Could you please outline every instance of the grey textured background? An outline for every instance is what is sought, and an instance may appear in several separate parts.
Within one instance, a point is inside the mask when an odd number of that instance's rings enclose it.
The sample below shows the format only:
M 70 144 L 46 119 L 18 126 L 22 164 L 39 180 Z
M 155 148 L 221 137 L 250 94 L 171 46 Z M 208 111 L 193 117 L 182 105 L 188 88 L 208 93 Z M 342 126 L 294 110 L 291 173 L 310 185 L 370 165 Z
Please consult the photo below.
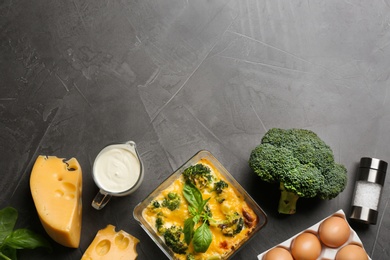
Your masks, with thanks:
M 130 1 L 92 0 L 53 1 L 1 0 L 0 5 L 0 206 L 14 206 L 19 212 L 18 226 L 30 228 L 44 234 L 33 204 L 28 183 L 32 165 L 39 154 L 78 158 L 83 170 L 83 218 L 82 239 L 79 249 L 68 249 L 55 244 L 51 256 L 42 250 L 20 251 L 20 259 L 79 259 L 99 229 L 110 223 L 142 240 L 138 247 L 139 259 L 160 259 L 166 257 L 132 218 L 132 209 L 172 172 L 200 149 L 210 150 L 253 197 L 268 214 L 269 224 L 233 259 L 256 259 L 257 255 L 342 208 L 348 215 L 358 161 L 363 155 L 390 161 L 389 81 L 390 71 L 390 1 L 346 1 L 176 0 L 165 1 L 157 0 Z M 279 193 L 276 187 L 264 184 L 252 173 L 247 163 L 251 151 L 260 141 L 264 133 L 272 127 L 309 129 L 314 131 L 333 148 L 336 160 L 347 167 L 349 176 L 348 186 L 338 197 L 330 201 L 303 199 L 298 202 L 298 212 L 292 216 L 280 216 L 276 211 Z M 139 190 L 129 197 L 115 199 L 101 211 L 94 210 L 89 204 L 97 191 L 91 176 L 91 167 L 95 157 L 102 147 L 110 142 L 136 141 L 146 169 L 145 179 Z M 387 176 L 382 198 L 378 224 L 374 226 L 353 226 L 372 259 L 390 259 L 390 219 L 389 214 L 390 180 Z

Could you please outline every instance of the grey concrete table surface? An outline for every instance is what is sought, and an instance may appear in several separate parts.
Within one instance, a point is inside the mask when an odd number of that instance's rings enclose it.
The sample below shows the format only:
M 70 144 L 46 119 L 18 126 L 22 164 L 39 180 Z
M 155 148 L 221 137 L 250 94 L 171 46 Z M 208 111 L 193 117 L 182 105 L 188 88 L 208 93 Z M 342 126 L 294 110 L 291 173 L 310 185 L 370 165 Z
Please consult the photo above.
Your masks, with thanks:
M 357 165 L 361 157 L 368 156 L 390 161 L 390 79 L 390 1 L 245 1 L 223 0 L 120 1 L 96 0 L 51 1 L 3 0 L 0 4 L 0 191 L 0 207 L 13 206 L 19 211 L 18 227 L 27 227 L 44 234 L 32 200 L 29 188 L 29 176 L 36 157 L 40 154 L 79 159 L 83 172 L 83 221 L 81 242 L 79 249 L 69 249 L 53 243 L 54 250 L 50 255 L 41 250 L 20 250 L 18 259 L 79 259 L 99 230 L 110 223 L 141 239 L 138 247 L 139 259 L 165 259 L 164 255 L 132 217 L 133 208 L 176 169 L 198 150 L 206 149 L 212 152 L 268 214 L 268 224 L 233 259 L 254 259 L 261 253 L 340 209 L 349 213 Z M 296 215 L 282 216 L 277 213 L 278 189 L 261 182 L 248 166 L 249 154 L 267 130 L 274 127 L 311 129 L 332 147 L 336 161 L 345 165 L 348 170 L 349 181 L 345 190 L 334 200 L 300 199 Z M 94 158 L 102 147 L 109 143 L 135 140 L 145 166 L 145 178 L 139 190 L 130 196 L 113 200 L 100 212 L 89 206 L 97 190 L 90 174 Z M 383 190 L 378 223 L 370 226 L 353 226 L 372 259 L 390 259 L 390 180 L 388 176 Z

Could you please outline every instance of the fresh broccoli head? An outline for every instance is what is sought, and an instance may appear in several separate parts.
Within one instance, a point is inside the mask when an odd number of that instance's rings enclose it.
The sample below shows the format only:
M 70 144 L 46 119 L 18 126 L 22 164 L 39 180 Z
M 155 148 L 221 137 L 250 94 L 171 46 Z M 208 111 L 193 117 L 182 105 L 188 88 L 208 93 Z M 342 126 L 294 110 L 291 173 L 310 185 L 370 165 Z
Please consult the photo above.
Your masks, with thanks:
M 167 208 L 172 211 L 176 209 L 180 206 L 181 200 L 180 196 L 176 193 L 172 192 L 169 192 L 167 196 L 168 197 L 165 197 L 162 203 L 162 206 Z
M 324 170 L 328 170 L 333 167 L 334 162 L 334 158 L 333 153 L 330 147 L 313 132 L 309 130 L 303 129 L 288 129 L 286 130 L 278 128 L 273 128 L 266 133 L 262 139 L 263 144 L 267 143 L 279 148 L 283 147 L 293 152 L 295 158 L 297 158 L 301 164 L 305 164 L 310 163 L 314 164 L 318 169 Z
M 201 189 L 209 186 L 209 185 L 212 181 L 213 177 L 209 168 L 209 167 L 206 166 L 202 164 L 196 164 L 185 169 L 183 173 L 183 176 L 186 182 L 189 182 Z
M 256 174 L 263 180 L 272 183 L 280 183 L 281 195 L 278 209 L 280 213 L 287 214 L 294 214 L 296 211 L 296 203 L 299 197 L 307 198 L 318 197 L 322 199 L 331 199 L 335 197 L 344 190 L 347 180 L 347 172 L 344 166 L 335 163 L 333 153 L 330 147 L 313 132 L 305 129 L 290 129 L 286 130 L 277 128 L 273 128 L 268 131 L 261 140 L 261 144 L 256 147 L 251 153 L 249 160 L 249 165 Z
M 164 236 L 165 242 L 168 247 L 172 249 L 172 251 L 178 254 L 186 254 L 186 249 L 187 251 L 188 247 L 184 240 L 184 234 L 182 228 L 176 226 L 172 226 L 169 228 L 165 230 Z
M 330 171 L 328 171 L 326 175 L 324 175 L 325 181 L 324 179 L 324 184 L 319 192 L 318 196 L 322 199 L 330 199 L 334 198 L 343 190 L 347 183 L 347 177 L 346 173 L 347 171 L 346 169 L 343 165 L 335 163 Z M 339 187 L 343 187 L 342 189 Z

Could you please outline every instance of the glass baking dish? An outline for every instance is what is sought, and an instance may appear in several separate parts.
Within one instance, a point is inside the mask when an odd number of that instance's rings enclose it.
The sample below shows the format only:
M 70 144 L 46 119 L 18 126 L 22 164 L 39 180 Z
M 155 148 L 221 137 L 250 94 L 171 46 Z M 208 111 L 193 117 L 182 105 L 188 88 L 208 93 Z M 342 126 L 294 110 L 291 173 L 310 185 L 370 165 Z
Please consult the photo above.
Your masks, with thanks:
M 190 166 L 197 164 L 200 160 L 205 159 L 213 165 L 217 170 L 236 191 L 244 200 L 247 204 L 257 216 L 257 223 L 249 234 L 231 251 L 221 259 L 229 259 L 239 250 L 265 226 L 267 222 L 267 217 L 264 211 L 260 207 L 234 178 L 211 153 L 205 150 L 201 150 L 192 157 L 174 172 L 153 191 L 141 202 L 136 206 L 133 212 L 133 215 L 140 225 L 158 246 L 165 254 L 169 259 L 177 259 L 171 249 L 167 247 L 162 236 L 157 233 L 152 225 L 148 223 L 148 222 L 143 215 L 143 211 L 150 205 L 152 201 L 166 189 L 176 180 L 181 177 L 184 170 Z

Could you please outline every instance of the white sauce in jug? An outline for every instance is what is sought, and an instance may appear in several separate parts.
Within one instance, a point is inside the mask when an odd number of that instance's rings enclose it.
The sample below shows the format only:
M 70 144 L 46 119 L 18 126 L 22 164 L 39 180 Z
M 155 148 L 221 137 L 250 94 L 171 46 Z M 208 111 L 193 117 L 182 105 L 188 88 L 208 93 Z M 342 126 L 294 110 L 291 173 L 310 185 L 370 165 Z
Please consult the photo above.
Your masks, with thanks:
M 107 147 L 103 149 L 96 159 L 94 165 L 94 177 L 99 187 L 108 192 L 117 193 L 123 192 L 128 190 L 132 188 L 137 182 L 140 176 L 140 163 L 136 155 L 131 151 L 119 145 L 117 146 Z

